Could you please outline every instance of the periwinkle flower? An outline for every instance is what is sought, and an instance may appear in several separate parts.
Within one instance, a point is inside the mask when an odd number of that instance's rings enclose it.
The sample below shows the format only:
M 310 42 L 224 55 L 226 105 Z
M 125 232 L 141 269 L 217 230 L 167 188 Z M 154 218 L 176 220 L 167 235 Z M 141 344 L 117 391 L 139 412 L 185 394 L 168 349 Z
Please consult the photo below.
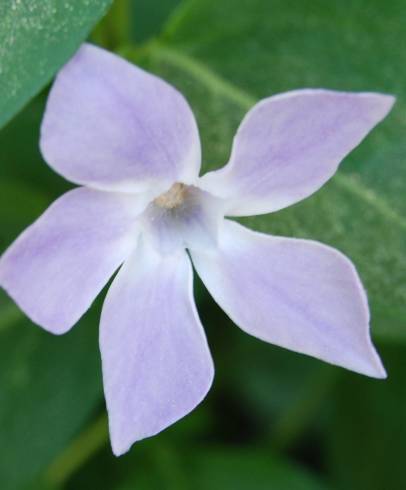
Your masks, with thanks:
M 253 107 L 244 118 L 235 137 L 229 162 L 221 169 L 199 177 L 201 153 L 197 124 L 185 98 L 166 82 L 101 49 L 87 43 L 58 74 L 49 97 L 42 126 L 40 146 L 45 159 L 54 170 L 80 187 L 65 193 L 6 250 L 0 262 L 0 283 L 31 320 L 56 335 L 66 332 L 78 321 L 116 270 L 121 266 L 108 291 L 101 314 L 100 337 L 104 385 L 113 451 L 117 456 L 127 451 L 135 441 L 156 434 L 192 410 L 205 396 L 213 380 L 213 363 L 193 299 L 192 264 L 217 303 L 240 328 L 262 340 L 374 377 L 385 378 L 385 371 L 370 339 L 367 298 L 354 266 L 344 255 L 332 248 L 313 241 L 270 236 L 250 230 L 226 217 L 249 216 L 277 211 L 310 196 L 334 174 L 340 162 L 389 111 L 394 101 L 392 96 L 370 93 L 345 93 L 326 90 L 298 90 L 264 99 Z

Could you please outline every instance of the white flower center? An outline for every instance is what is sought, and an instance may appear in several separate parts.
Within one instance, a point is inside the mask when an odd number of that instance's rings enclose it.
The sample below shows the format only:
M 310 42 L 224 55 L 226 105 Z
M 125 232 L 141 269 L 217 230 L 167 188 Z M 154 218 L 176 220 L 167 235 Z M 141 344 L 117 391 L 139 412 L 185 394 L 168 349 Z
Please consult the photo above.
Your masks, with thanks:
M 145 210 L 140 221 L 146 239 L 161 253 L 171 253 L 178 248 L 204 249 L 216 245 L 218 225 L 224 216 L 224 208 L 223 201 L 196 186 L 176 182 L 170 189 L 153 200 Z
M 175 183 L 169 190 L 159 196 L 154 200 L 154 204 L 162 208 L 168 209 L 172 209 L 181 206 L 185 200 L 187 192 L 187 185 L 180 183 Z

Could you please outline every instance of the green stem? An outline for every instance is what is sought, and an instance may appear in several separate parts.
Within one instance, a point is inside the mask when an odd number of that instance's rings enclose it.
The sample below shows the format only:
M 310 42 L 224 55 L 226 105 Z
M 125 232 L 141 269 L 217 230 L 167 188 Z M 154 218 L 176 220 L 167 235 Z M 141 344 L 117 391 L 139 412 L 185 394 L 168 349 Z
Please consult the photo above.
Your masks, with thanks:
M 115 0 L 107 15 L 97 26 L 94 30 L 91 37 L 92 40 L 110 50 L 116 51 L 121 45 L 125 45 L 131 43 L 131 2 L 128 0 Z
M 168 62 L 188 72 L 202 83 L 209 87 L 211 91 L 232 100 L 244 109 L 248 109 L 254 105 L 257 101 L 255 97 L 241 89 L 234 84 L 219 76 L 214 72 L 207 68 L 205 65 L 180 51 L 164 45 L 155 40 L 148 45 L 150 56 L 158 60 Z
M 98 419 L 74 440 L 56 459 L 49 467 L 46 473 L 45 478 L 46 482 L 56 487 L 60 486 L 68 480 L 70 476 L 76 472 L 81 467 L 101 448 L 108 442 L 108 427 L 106 415 L 103 415 Z

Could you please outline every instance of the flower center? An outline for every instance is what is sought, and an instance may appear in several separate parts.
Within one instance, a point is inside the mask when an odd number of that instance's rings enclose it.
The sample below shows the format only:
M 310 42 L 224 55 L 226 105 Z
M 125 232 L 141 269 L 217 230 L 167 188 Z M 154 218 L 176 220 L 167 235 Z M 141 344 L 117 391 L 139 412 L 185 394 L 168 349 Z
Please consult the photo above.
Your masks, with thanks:
M 154 199 L 146 208 L 139 221 L 144 238 L 161 254 L 170 254 L 179 249 L 205 250 L 216 246 L 218 230 L 221 221 L 224 216 L 224 204 L 222 200 L 201 189 L 197 186 L 176 182 L 171 188 Z
M 155 199 L 154 198 L 154 203 L 158 206 L 162 208 L 168 209 L 172 209 L 181 205 L 184 201 L 186 196 L 187 186 L 181 183 L 174 183 L 168 191 L 162 194 Z

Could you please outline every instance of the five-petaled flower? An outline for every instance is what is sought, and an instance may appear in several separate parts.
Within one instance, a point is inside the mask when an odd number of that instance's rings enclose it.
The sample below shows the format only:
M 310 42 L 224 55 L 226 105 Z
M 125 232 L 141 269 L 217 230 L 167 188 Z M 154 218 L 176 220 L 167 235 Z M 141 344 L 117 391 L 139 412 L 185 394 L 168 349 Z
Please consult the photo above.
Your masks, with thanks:
M 49 166 L 80 187 L 65 193 L 9 247 L 0 260 L 0 283 L 33 321 L 56 335 L 66 332 L 78 321 L 117 269 L 121 266 L 108 292 L 101 315 L 100 338 L 104 385 L 113 451 L 117 456 L 127 451 L 135 441 L 156 434 L 192 410 L 205 396 L 213 380 L 213 363 L 193 299 L 193 279 L 191 263 L 217 303 L 241 329 L 261 339 L 373 377 L 385 377 L 385 371 L 370 339 L 367 297 L 352 263 L 337 250 L 313 241 L 270 236 L 250 230 L 228 218 L 274 212 L 310 196 L 334 174 L 340 162 L 389 111 L 394 101 L 392 96 L 370 93 L 346 93 L 318 89 L 298 90 L 264 99 L 253 107 L 244 118 L 235 137 L 229 162 L 221 169 L 199 177 L 201 153 L 197 124 L 185 98 L 166 82 L 93 45 L 84 45 L 59 74 L 51 90 L 41 130 L 41 151 Z

